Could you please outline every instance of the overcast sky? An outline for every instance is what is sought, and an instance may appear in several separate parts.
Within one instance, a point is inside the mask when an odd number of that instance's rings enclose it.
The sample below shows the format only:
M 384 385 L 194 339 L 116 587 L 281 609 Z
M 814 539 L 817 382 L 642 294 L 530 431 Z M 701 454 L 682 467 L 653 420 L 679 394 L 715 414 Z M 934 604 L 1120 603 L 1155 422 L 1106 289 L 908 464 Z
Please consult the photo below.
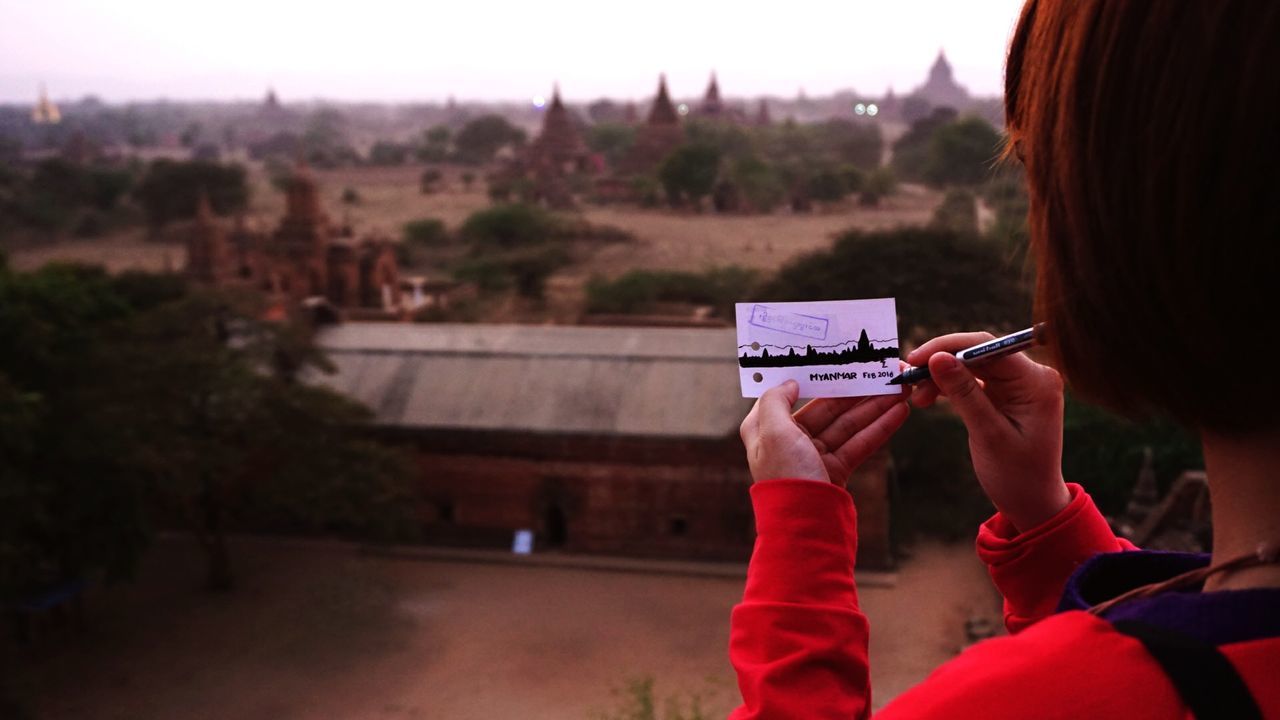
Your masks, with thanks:
M 602 96 L 641 98 L 652 93 L 658 72 L 666 72 L 676 96 L 700 94 L 712 69 L 719 73 L 723 92 L 730 96 L 824 94 L 843 88 L 878 94 L 890 86 L 903 93 L 921 82 L 941 47 L 945 49 L 960 82 L 977 94 L 999 94 L 1004 51 L 1022 0 L 793 0 L 770 2 L 703 0 L 523 0 L 499 3 L 489 0 L 345 0 L 0 0 L 0 102 L 30 102 L 42 81 L 55 99 L 95 94 L 109 102 L 136 99 L 257 99 L 271 85 L 284 101 L 317 98 L 363 100 L 521 99 L 544 93 L 558 80 L 568 100 L 584 101 Z

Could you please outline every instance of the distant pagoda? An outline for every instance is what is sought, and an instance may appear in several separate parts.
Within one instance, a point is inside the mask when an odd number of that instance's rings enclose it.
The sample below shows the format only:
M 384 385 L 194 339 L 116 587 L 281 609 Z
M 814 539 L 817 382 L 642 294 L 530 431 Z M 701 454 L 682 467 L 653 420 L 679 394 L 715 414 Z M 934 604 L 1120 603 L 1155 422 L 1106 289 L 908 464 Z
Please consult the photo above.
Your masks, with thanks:
M 578 128 L 562 101 L 558 85 L 554 88 L 552 100 L 544 116 L 541 131 L 528 148 L 527 161 L 534 170 L 544 169 L 565 173 L 577 172 L 585 169 L 590 154 Z
M 679 116 L 669 96 L 665 76 L 661 74 L 657 94 L 650 109 L 647 121 L 638 128 L 634 144 L 622 164 L 621 171 L 626 174 L 642 174 L 652 171 L 674 150 L 684 142 L 684 135 Z
M 60 110 L 53 102 L 49 100 L 45 86 L 41 84 L 37 102 L 32 110 L 31 119 L 34 124 L 41 125 L 54 125 L 60 123 L 62 118 Z
M 700 115 L 712 119 L 720 119 L 725 113 L 726 108 L 722 100 L 716 74 L 712 72 L 709 83 L 698 111 Z
M 592 168 L 591 155 L 572 116 L 563 103 L 558 85 L 554 88 L 552 100 L 544 116 L 540 133 L 527 150 L 524 160 L 524 171 L 531 175 L 534 182 L 536 198 L 552 207 L 565 209 L 573 207 L 574 203 L 569 178 L 576 174 L 589 172 Z
M 924 99 L 933 107 L 951 107 L 960 110 L 971 103 L 971 97 L 966 89 L 955 81 L 952 67 L 946 57 L 944 50 L 940 49 L 938 56 L 930 70 L 929 75 L 925 83 L 914 90 L 912 96 Z

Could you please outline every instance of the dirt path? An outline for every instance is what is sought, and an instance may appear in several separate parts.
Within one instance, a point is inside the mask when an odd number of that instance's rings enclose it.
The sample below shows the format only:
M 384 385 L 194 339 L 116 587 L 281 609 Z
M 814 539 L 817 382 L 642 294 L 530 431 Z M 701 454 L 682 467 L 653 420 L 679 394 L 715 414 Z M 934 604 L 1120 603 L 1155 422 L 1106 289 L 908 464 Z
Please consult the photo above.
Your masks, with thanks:
M 742 593 L 739 580 L 637 575 L 581 570 L 461 564 L 358 556 L 346 551 L 242 540 L 234 547 L 242 584 L 234 594 L 216 597 L 199 592 L 199 557 L 192 544 L 169 539 L 151 552 L 137 583 L 98 592 L 89 602 L 89 630 L 81 638 L 47 635 L 34 658 L 27 658 L 24 685 L 40 718 L 101 720 L 195 719 L 427 718 L 447 720 L 584 718 L 617 705 L 610 691 L 632 678 L 654 676 L 659 697 L 695 692 L 704 696 L 713 717 L 724 715 L 737 698 L 726 653 L 729 610 Z M 973 612 L 997 612 L 993 591 L 968 547 L 927 545 L 902 569 L 896 589 L 864 588 L 861 599 L 873 625 L 871 652 L 877 705 L 919 680 L 962 644 L 962 622 Z

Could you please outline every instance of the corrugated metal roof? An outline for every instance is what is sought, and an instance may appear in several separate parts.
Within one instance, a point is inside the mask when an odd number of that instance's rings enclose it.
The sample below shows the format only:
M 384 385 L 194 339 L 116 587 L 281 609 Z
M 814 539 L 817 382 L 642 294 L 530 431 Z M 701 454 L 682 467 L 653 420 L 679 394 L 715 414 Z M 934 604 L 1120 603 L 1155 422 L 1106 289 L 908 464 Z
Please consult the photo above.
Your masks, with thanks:
M 348 323 L 321 330 L 316 339 L 338 370 L 335 374 L 317 377 L 317 381 L 370 406 L 381 424 L 405 427 L 702 438 L 717 438 L 734 435 L 751 402 L 741 397 L 736 367 L 736 337 L 733 329 L 440 324 Z

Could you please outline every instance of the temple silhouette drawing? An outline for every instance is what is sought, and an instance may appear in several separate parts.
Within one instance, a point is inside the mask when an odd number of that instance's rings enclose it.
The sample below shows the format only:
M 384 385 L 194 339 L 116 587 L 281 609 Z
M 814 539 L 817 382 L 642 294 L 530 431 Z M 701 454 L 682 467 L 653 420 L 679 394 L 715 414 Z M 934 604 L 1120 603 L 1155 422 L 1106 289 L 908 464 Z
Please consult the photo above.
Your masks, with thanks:
M 897 358 L 899 350 L 894 339 L 894 343 L 876 347 L 863 328 L 857 343 L 842 343 L 838 345 L 816 347 L 812 345 L 800 346 L 761 346 L 758 354 L 751 354 L 755 351 L 751 345 L 740 346 L 739 366 L 743 368 L 774 367 L 794 367 L 828 365 L 841 365 L 878 362 L 883 364 L 888 358 Z M 774 347 L 774 352 L 770 353 L 770 347 Z

